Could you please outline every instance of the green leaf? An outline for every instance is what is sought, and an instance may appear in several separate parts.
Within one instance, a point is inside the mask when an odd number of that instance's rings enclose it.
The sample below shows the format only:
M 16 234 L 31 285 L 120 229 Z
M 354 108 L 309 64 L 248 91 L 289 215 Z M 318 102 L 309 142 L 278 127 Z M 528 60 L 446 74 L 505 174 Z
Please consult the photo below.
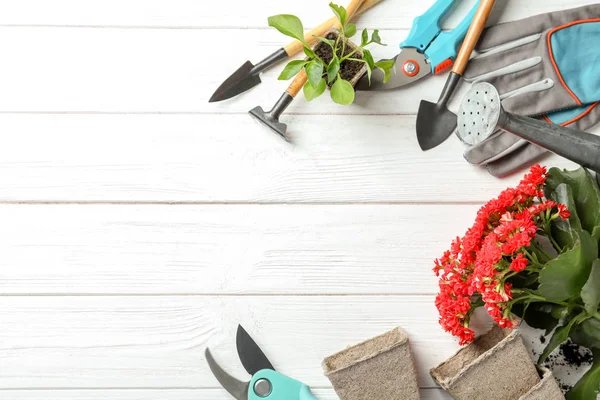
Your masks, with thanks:
M 562 248 L 572 248 L 576 241 L 576 237 L 574 234 L 573 230 L 581 231 L 583 229 L 577 213 L 577 209 L 572 190 L 566 183 L 560 183 L 550 195 L 549 198 L 558 203 L 564 204 L 570 211 L 571 217 L 565 221 L 560 218 L 554 221 L 552 225 L 552 236 Z
M 598 307 L 600 304 L 600 259 L 594 261 L 590 275 L 581 292 L 581 297 L 584 303 L 586 311 L 591 315 L 594 315 L 598 311 Z
M 575 232 L 578 240 L 572 249 L 560 255 L 556 258 L 548 262 L 540 274 L 539 280 L 540 282 L 539 291 L 544 297 L 550 301 L 564 301 L 573 297 L 578 297 L 590 274 L 593 262 L 598 258 L 598 242 L 594 240 L 587 231 Z
M 569 325 L 562 326 L 556 329 L 548 344 L 539 358 L 537 363 L 540 364 L 544 362 L 547 358 L 557 347 L 568 339 L 571 330 L 573 326 L 579 321 L 579 317 L 575 317 L 567 324 Z
M 523 318 L 528 325 L 537 329 L 542 329 L 549 333 L 558 325 L 558 319 L 552 317 L 553 305 L 549 303 L 531 303 L 524 312 L 524 316 Z
M 304 86 L 303 88 L 303 92 L 306 100 L 309 102 L 318 97 L 322 95 L 326 89 L 327 85 L 324 79 L 321 79 L 319 83 L 318 83 L 316 87 L 314 87 L 307 81 Z
M 353 103 L 355 96 L 355 92 L 353 87 L 348 81 L 341 79 L 336 79 L 336 80 L 331 89 L 331 97 L 334 102 L 341 105 L 348 105 Z
M 394 65 L 395 61 L 393 60 L 382 60 L 375 63 L 375 66 L 382 70 L 384 73 L 384 81 L 382 82 L 386 83 L 391 78 L 392 74 L 392 69 Z
M 315 88 L 318 86 L 323 76 L 323 72 L 324 66 L 322 62 L 318 59 L 309 62 L 306 66 L 306 70 L 308 78 L 308 82 Z
M 315 52 L 311 49 L 307 47 L 304 47 L 303 49 L 305 54 L 310 58 L 313 59 L 317 58 L 317 56 Z
M 339 59 L 335 54 L 327 69 L 327 81 L 329 82 L 333 82 L 340 68 L 340 64 Z
M 548 194 L 556 190 L 561 183 L 565 183 L 571 188 L 576 207 L 576 212 L 581 222 L 582 227 L 590 233 L 593 233 L 595 227 L 600 226 L 600 190 L 594 178 L 588 170 L 582 168 L 572 171 L 561 170 L 557 168 L 551 168 L 548 175 L 545 191 Z
M 333 50 L 334 44 L 335 46 L 335 41 L 330 39 L 328 39 L 324 37 L 315 35 L 320 41 L 325 43 L 328 44 Z
M 278 78 L 280 80 L 286 80 L 290 79 L 298 74 L 306 64 L 307 62 L 303 60 L 296 60 L 289 62 L 285 67 L 281 73 Z
M 344 7 L 337 5 L 333 3 L 330 3 L 329 6 L 332 10 L 340 22 L 341 26 L 343 27 L 345 26 L 348 19 L 348 15 L 346 10 Z
M 573 342 L 585 347 L 592 349 L 600 350 L 600 321 L 594 318 L 590 318 L 575 327 L 570 333 L 570 337 Z
M 349 38 L 355 35 L 357 31 L 356 25 L 352 23 L 349 23 L 344 29 L 344 33 L 345 37 Z
M 371 42 L 373 42 L 379 44 L 383 46 L 386 46 L 386 44 L 382 43 L 381 40 L 379 33 L 379 29 L 378 31 L 377 29 L 373 31 L 371 38 Z
M 361 45 L 362 46 L 364 46 L 368 44 L 369 38 L 368 32 L 366 28 L 362 30 Z
M 566 395 L 567 400 L 596 400 L 600 392 L 600 349 L 593 352 L 594 362 L 591 368 Z
M 304 29 L 301 20 L 297 17 L 293 15 L 285 14 L 280 14 L 268 18 L 268 25 L 276 29 L 284 35 L 289 36 L 298 40 L 304 43 Z
M 367 66 L 367 73 L 369 85 L 370 86 L 372 73 L 375 67 L 375 63 L 372 55 L 370 51 L 365 49 L 363 51 L 363 58 L 366 62 Z

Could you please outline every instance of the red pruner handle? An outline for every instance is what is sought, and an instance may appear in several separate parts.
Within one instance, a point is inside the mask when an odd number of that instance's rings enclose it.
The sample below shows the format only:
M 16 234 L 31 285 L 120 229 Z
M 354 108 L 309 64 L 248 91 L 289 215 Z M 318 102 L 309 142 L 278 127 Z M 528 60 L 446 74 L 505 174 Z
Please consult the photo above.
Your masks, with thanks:
M 434 70 L 434 74 L 438 75 L 446 72 L 451 69 L 452 66 L 454 62 L 451 58 L 449 58 L 444 61 L 436 66 Z

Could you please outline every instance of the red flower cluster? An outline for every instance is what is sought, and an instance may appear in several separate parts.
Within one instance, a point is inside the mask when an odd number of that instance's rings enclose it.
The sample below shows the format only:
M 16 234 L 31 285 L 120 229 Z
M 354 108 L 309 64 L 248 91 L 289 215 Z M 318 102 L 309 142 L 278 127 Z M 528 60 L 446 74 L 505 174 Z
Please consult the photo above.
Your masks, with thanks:
M 536 164 L 516 188 L 505 189 L 497 198 L 490 201 L 479 210 L 474 224 L 462 238 L 456 238 L 453 242 L 450 250 L 445 252 L 443 256 L 435 261 L 434 273 L 440 278 L 439 285 L 440 291 L 436 299 L 436 305 L 440 314 L 440 323 L 445 330 L 460 338 L 460 345 L 473 341 L 474 333 L 469 327 L 470 317 L 476 306 L 472 302 L 482 300 L 488 312 L 501 327 L 513 327 L 515 323 L 511 313 L 512 285 L 506 281 L 511 276 L 525 270 L 530 262 L 528 249 L 540 229 L 549 218 L 569 218 L 569 212 L 565 206 L 543 198 L 543 188 L 546 178 L 546 169 Z

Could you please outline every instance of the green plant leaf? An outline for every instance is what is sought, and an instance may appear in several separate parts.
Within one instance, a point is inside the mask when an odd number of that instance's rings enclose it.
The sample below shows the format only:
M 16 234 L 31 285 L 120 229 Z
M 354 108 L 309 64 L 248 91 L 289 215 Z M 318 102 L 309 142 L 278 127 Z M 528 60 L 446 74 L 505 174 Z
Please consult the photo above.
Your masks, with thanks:
M 337 5 L 333 3 L 330 3 L 329 6 L 332 10 L 340 22 L 341 26 L 343 27 L 345 26 L 348 19 L 348 15 L 346 10 L 344 7 Z
M 591 315 L 594 315 L 598 311 L 598 307 L 600 304 L 600 258 L 594 261 L 590 275 L 581 292 L 581 297 L 584 303 L 586 311 Z
M 594 178 L 588 170 L 581 168 L 573 171 L 561 170 L 557 168 L 551 168 L 548 174 L 545 190 L 547 197 L 562 183 L 567 184 L 571 188 L 576 207 L 576 212 L 581 222 L 582 227 L 590 233 L 593 233 L 595 227 L 600 226 L 600 190 Z
M 306 64 L 307 62 L 303 60 L 296 60 L 289 62 L 285 67 L 281 73 L 278 78 L 280 80 L 286 80 L 290 79 L 298 74 Z
M 314 35 L 322 42 L 323 42 L 327 44 L 333 49 L 334 45 L 335 45 L 335 41 L 321 36 L 318 36 Z
M 553 330 L 558 324 L 558 319 L 552 317 L 553 305 L 549 303 L 531 303 L 524 311 L 523 318 L 528 325 L 534 328 L 546 330 L 546 335 Z
M 594 318 L 591 318 L 584 321 L 573 329 L 570 334 L 570 337 L 573 342 L 585 347 L 592 349 L 600 350 L 600 321 Z
M 327 69 L 327 81 L 329 82 L 333 82 L 340 68 L 340 64 L 339 59 L 335 54 Z
M 325 92 L 327 85 L 324 79 L 321 79 L 319 83 L 318 83 L 316 87 L 314 87 L 307 81 L 304 86 L 303 88 L 303 92 L 306 100 L 309 102 L 316 98 L 320 96 Z
M 348 105 L 353 103 L 355 96 L 355 92 L 353 87 L 348 81 L 341 79 L 336 79 L 336 80 L 331 89 L 331 97 L 334 102 L 341 105 Z
M 315 88 L 319 85 L 319 83 L 323 76 L 324 64 L 318 59 L 316 59 L 311 61 L 307 64 L 305 68 L 307 73 L 308 78 L 308 82 Z
M 344 34 L 346 38 L 350 38 L 356 34 L 357 30 L 356 25 L 352 23 L 348 23 L 344 29 Z
M 304 47 L 303 49 L 306 56 L 310 58 L 310 59 L 314 59 L 318 57 L 317 56 L 315 52 L 311 49 L 307 47 Z
M 594 361 L 591 368 L 566 395 L 567 400 L 596 400 L 600 392 L 600 349 L 593 352 Z
M 381 40 L 379 33 L 379 29 L 378 31 L 377 29 L 373 31 L 371 37 L 371 42 L 373 42 L 383 46 L 386 46 L 386 44 L 382 43 Z
M 575 317 L 566 325 L 560 327 L 556 329 L 548 344 L 539 358 L 537 363 L 542 364 L 547 358 L 558 346 L 564 342 L 569 338 L 569 334 L 574 325 L 579 322 L 579 318 Z
M 298 40 L 304 43 L 304 29 L 301 20 L 297 17 L 293 15 L 287 14 L 280 14 L 268 18 L 268 25 L 276 29 L 283 34 L 289 36 Z
M 598 257 L 598 242 L 594 240 L 587 231 L 575 232 L 577 236 L 577 241 L 573 248 L 555 258 L 547 263 L 543 270 L 540 273 L 539 282 L 540 280 L 539 293 L 550 301 L 564 301 L 573 297 L 578 297 L 591 272 L 592 264 Z
M 392 69 L 394 65 L 395 61 L 393 60 L 382 60 L 375 63 L 375 66 L 380 69 L 384 72 L 384 83 L 386 83 L 391 78 L 392 74 Z
M 367 45 L 369 41 L 369 37 L 367 29 L 365 29 L 367 28 L 363 29 L 361 37 L 361 46 L 363 46 Z
M 570 211 L 570 218 L 567 220 L 558 219 L 552 222 L 552 235 L 555 240 L 563 249 L 568 248 L 572 248 L 576 241 L 576 237 L 573 230 L 581 231 L 583 229 L 579 218 L 577 214 L 577 209 L 572 190 L 566 183 L 560 183 L 551 194 L 549 198 L 558 203 L 564 204 Z

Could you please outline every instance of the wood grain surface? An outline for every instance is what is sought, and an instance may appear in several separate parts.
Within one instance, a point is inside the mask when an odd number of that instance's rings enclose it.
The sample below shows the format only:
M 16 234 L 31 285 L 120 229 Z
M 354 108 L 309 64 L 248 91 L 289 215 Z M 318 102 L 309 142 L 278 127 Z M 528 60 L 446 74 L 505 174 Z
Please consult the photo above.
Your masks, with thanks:
M 516 175 L 500 181 L 463 161 L 464 147 L 456 137 L 427 153 L 420 152 L 415 135 L 415 116 L 421 98 L 437 98 L 447 76 L 437 76 L 398 91 L 357 93 L 355 105 L 342 108 L 325 96 L 308 104 L 300 94 L 282 117 L 295 144 L 291 145 L 252 121 L 247 112 L 255 106 L 270 107 L 290 83 L 277 80 L 283 64 L 261 74 L 262 84 L 229 101 L 209 104 L 208 99 L 221 82 L 247 60 L 257 62 L 290 41 L 266 24 L 268 16 L 285 12 L 301 16 L 307 32 L 332 16 L 325 0 L 277 0 L 213 2 L 194 0 L 0 0 L 0 133 L 0 400 L 214 400 L 231 398 L 209 372 L 202 352 L 209 345 L 220 363 L 240 379 L 248 379 L 235 354 L 235 328 L 241 322 L 258 341 L 279 371 L 310 384 L 319 400 L 337 399 L 319 364 L 325 356 L 399 325 L 409 332 L 424 400 L 449 400 L 430 378 L 428 370 L 458 350 L 457 341 L 439 328 L 434 301 L 436 282 L 431 264 L 470 223 L 480 205 L 519 179 Z M 372 46 L 375 59 L 395 56 L 415 17 L 425 11 L 432 2 L 384 0 L 357 20 L 358 28 L 379 29 L 386 46 Z M 591 3 L 580 0 L 511 0 L 499 2 L 488 24 Z M 467 0 L 442 22 L 443 29 L 454 28 L 475 1 Z M 553 155 L 542 160 L 545 164 L 573 168 L 569 162 Z M 461 85 L 449 107 L 455 109 L 468 85 Z M 484 316 L 476 319 L 478 332 L 490 325 Z M 528 347 L 540 333 L 530 330 Z

